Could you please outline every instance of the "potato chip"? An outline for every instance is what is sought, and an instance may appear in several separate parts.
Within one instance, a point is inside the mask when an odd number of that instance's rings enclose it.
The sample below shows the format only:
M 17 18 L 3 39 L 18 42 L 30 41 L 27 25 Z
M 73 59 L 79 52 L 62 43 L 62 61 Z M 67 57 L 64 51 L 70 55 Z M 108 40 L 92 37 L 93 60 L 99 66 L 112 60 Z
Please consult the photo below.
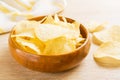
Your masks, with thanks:
M 93 33 L 93 41 L 94 43 L 99 45 L 106 42 L 111 41 L 120 41 L 120 36 L 119 38 L 120 34 L 120 26 L 114 26 L 110 28 L 109 29 L 98 32 Z
M 48 15 L 46 19 L 43 23 L 46 24 L 54 24 L 54 20 L 52 16 L 50 15 Z
M 120 43 L 120 26 L 112 26 L 109 30 L 111 37 L 113 41 L 119 41 Z
M 78 35 L 79 33 L 80 35 L 80 23 L 79 23 L 75 21 L 72 23 L 74 25 L 74 29 Z
M 57 14 L 55 14 L 54 17 L 54 22 L 60 22 L 60 19 L 59 19 Z
M 75 30 L 79 30 L 78 32 L 80 33 L 79 26 L 81 25 L 77 22 L 76 21 L 71 24 L 72 23 L 68 23 L 66 19 L 64 18 L 66 17 L 62 17 L 63 19 L 63 21 L 59 21 L 61 20 L 59 19 L 57 13 L 56 15 L 55 13 L 54 18 L 50 15 L 47 16 L 47 19 L 42 23 L 45 24 L 51 24 L 59 26 L 70 29 Z M 45 16 L 45 18 L 46 18 L 46 17 Z
M 50 15 L 49 15 L 45 17 L 47 19 L 42 23 L 47 24 L 57 24 L 59 22 L 63 22 L 61 21 L 60 21 L 56 13 L 54 16 L 54 18 Z M 44 19 L 44 18 L 43 17 L 43 19 Z
M 73 30 L 69 30 L 69 29 L 54 25 L 50 24 L 40 24 L 39 27 L 36 27 L 35 32 L 35 34 L 40 40 L 45 41 L 56 38 L 62 36 L 66 36 L 68 38 L 72 38 L 70 39 L 75 38 L 80 36 L 76 33 L 77 32 Z
M 41 24 L 48 18 L 46 17 L 43 18 L 43 19 L 39 21 Z
M 113 42 L 107 42 L 103 44 L 95 51 L 93 57 L 94 55 L 95 60 L 101 63 L 110 64 L 115 64 L 119 65 L 120 63 L 120 42 L 115 42 L 117 41 Z
M 101 24 L 100 24 L 96 22 L 91 22 L 86 25 L 86 26 L 88 29 L 90 33 L 91 31 L 91 33 L 100 31 L 104 29 L 107 23 L 106 22 Z
M 94 43 L 100 45 L 101 44 L 112 40 L 111 37 L 111 36 L 107 30 L 105 30 L 98 32 L 94 32 L 93 35 L 92 39 Z
M 75 39 L 76 43 L 83 42 L 85 41 L 85 38 L 82 38 L 80 37 Z
M 69 23 L 65 23 L 61 21 L 53 24 L 57 25 L 68 29 L 74 30 L 75 26 L 74 24 Z
M 33 33 L 29 31 L 30 32 L 25 32 L 13 35 L 10 36 L 12 37 L 25 37 L 34 38 L 34 34 Z
M 104 29 L 106 24 L 101 24 L 97 26 L 96 27 L 92 32 L 96 32 L 100 31 Z
M 31 41 L 30 42 L 35 44 L 40 50 L 42 53 L 45 47 L 45 43 L 42 41 L 36 38 L 35 39 L 31 39 Z
M 62 15 L 63 22 L 68 23 L 65 17 L 63 16 Z
M 19 37 L 16 37 L 16 41 L 22 49 L 28 52 L 35 54 L 41 54 L 41 52 L 39 48 L 33 43 L 28 42 L 25 40 Z
M 48 24 L 40 24 L 38 28 L 37 26 L 35 30 L 35 34 L 40 40 L 44 41 L 48 41 L 46 40 L 52 39 L 58 37 L 62 35 L 66 32 L 66 30 L 60 27 L 54 25 Z
M 74 43 L 70 40 L 68 40 L 64 37 L 59 37 L 51 40 L 49 40 L 45 42 L 45 46 L 46 46 L 43 53 L 49 55 L 47 54 L 57 55 L 62 54 L 75 50 L 75 48 L 76 48 Z
M 47 16 L 47 19 L 42 23 L 45 24 L 51 24 L 60 26 L 66 28 L 64 27 L 71 29 L 75 28 L 74 27 L 74 24 L 68 23 L 66 22 L 60 21 L 56 13 L 54 16 L 54 18 L 50 15 Z M 65 21 L 65 19 L 63 20 Z
M 25 33 L 21 33 L 16 35 L 12 35 L 10 36 L 14 39 L 12 40 L 16 39 L 16 38 L 21 40 L 21 39 L 25 41 L 26 42 L 33 44 L 35 44 L 42 52 L 45 46 L 44 43 L 36 38 L 35 35 L 34 35 L 30 32 L 23 32 Z
M 33 32 L 35 27 L 39 26 L 39 22 L 33 21 L 22 21 L 18 23 L 17 23 L 14 29 L 17 35 L 18 34 L 23 32 L 27 32 L 32 31 Z

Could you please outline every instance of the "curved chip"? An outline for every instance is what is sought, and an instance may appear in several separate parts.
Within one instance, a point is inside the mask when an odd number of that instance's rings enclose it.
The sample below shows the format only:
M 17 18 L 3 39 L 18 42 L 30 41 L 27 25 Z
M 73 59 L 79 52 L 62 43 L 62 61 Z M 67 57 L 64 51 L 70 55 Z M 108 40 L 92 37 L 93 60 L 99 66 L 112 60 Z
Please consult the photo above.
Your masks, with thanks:
M 33 43 L 27 41 L 19 37 L 16 37 L 16 42 L 18 43 L 19 47 L 22 47 L 20 48 L 28 52 L 35 54 L 41 54 L 41 52 L 39 48 Z
M 117 41 L 113 42 L 107 42 L 103 44 L 95 51 L 93 55 L 96 61 L 101 63 L 104 64 L 112 65 L 110 64 L 115 65 L 120 65 L 120 42 L 115 42 Z
M 14 28 L 14 29 L 16 33 L 17 34 L 27 32 L 32 32 L 30 33 L 34 32 L 34 28 L 39 26 L 39 22 L 35 21 L 22 21 L 18 23 L 17 23 L 15 27 Z
M 93 41 L 94 43 L 99 45 L 106 42 L 111 41 L 120 41 L 120 26 L 112 26 L 112 27 L 106 30 L 105 30 L 98 32 L 94 32 L 93 35 Z
M 74 42 L 71 41 L 73 40 L 68 40 L 64 37 L 59 37 L 51 40 L 49 40 L 45 42 L 45 46 L 46 46 L 43 52 L 43 54 L 44 54 L 51 55 L 49 54 L 53 55 L 57 55 L 64 54 L 68 52 L 72 51 L 76 49 Z
M 74 38 L 79 37 L 79 34 L 76 33 L 76 31 L 67 29 L 68 28 L 63 28 L 63 27 L 50 24 L 39 24 L 39 27 L 36 27 L 35 32 L 36 37 L 42 41 L 46 41 L 52 39 L 62 36 L 66 36 L 68 38 L 72 38 L 70 39 Z
M 100 31 L 104 29 L 107 23 L 105 22 L 101 24 L 93 21 L 94 22 L 91 22 L 87 23 L 86 27 L 88 28 L 89 32 L 91 32 L 91 33 Z

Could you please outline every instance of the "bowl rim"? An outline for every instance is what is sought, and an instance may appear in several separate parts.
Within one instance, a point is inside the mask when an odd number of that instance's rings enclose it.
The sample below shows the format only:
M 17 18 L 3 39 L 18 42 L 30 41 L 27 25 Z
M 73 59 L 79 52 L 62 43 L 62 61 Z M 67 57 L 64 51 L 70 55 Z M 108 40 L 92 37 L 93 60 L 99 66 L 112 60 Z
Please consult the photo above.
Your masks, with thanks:
M 11 40 L 12 47 L 16 48 L 16 49 L 21 51 L 25 54 L 38 57 L 41 56 L 51 57 L 58 56 L 63 56 L 74 53 L 78 51 L 80 50 L 78 49 L 80 49 L 86 45 L 89 40 L 89 38 L 90 36 L 88 31 L 87 28 L 86 28 L 81 24 L 80 23 L 79 29 L 82 25 L 82 29 L 83 27 L 85 34 L 86 32 L 86 37 L 84 43 L 80 46 L 74 50 L 72 51 L 67 52 L 63 54 L 51 55 L 39 54 L 41 55 L 31 53 L 21 49 L 15 45 L 15 41 L 14 43 L 13 39 L 11 39 L 11 36 L 14 30 L 14 26 L 10 32 L 9 39 L 8 38 L 9 43 L 9 45 Z M 37 17 L 33 17 L 35 18 L 28 19 L 29 22 L 31 20 L 38 21 L 34 19 L 41 18 L 42 17 L 43 18 L 46 16 L 39 16 Z M 74 22 L 76 20 L 66 17 L 65 18 L 70 20 Z M 59 16 L 57 17 L 61 17 L 63 16 Z

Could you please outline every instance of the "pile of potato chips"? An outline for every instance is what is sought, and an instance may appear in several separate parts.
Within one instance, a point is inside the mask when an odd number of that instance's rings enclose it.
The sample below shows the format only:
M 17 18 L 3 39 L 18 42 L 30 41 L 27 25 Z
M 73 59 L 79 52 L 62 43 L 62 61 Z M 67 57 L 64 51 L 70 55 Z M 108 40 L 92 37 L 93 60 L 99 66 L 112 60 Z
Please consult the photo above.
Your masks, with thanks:
M 16 25 L 13 29 L 13 31 L 11 35 L 11 37 L 14 42 L 16 46 L 23 50 L 32 54 L 43 55 L 58 55 L 67 53 L 72 51 L 83 44 L 85 40 L 80 33 L 80 29 L 79 28 L 80 24 L 75 21 L 72 23 L 68 23 L 65 17 L 62 17 L 62 21 L 63 20 L 62 22 L 56 14 L 53 18 L 51 15 L 49 15 L 45 17 L 42 20 L 38 21 L 22 21 L 16 24 Z

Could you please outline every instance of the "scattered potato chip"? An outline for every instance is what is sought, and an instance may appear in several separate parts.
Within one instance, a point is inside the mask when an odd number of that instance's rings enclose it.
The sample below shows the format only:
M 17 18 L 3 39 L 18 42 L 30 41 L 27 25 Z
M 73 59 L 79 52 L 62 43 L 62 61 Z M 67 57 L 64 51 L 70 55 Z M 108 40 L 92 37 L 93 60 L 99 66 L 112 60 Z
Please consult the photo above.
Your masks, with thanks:
M 100 45 L 100 47 L 95 51 L 93 55 L 96 61 L 105 66 L 116 66 L 120 65 L 120 48 L 119 50 L 120 46 L 120 26 L 113 26 L 108 29 L 98 32 L 93 33 L 93 42 Z
M 103 44 L 95 51 L 93 57 L 94 55 L 95 60 L 101 63 L 107 64 L 110 65 L 108 64 L 113 65 L 120 65 L 120 42 L 115 42 L 117 41 L 113 42 L 107 42 Z
M 110 28 L 109 29 L 98 32 L 94 32 L 93 35 L 93 41 L 94 43 L 99 45 L 106 42 L 111 41 L 120 41 L 120 26 L 114 26 Z
M 86 25 L 86 26 L 88 29 L 90 33 L 91 31 L 91 33 L 100 31 L 104 29 L 107 23 L 104 23 L 100 24 L 96 22 L 91 22 Z
M 103 31 L 93 33 L 93 37 L 92 38 L 94 43 L 100 45 L 103 43 L 113 40 L 111 38 L 111 36 L 107 30 L 103 30 Z

